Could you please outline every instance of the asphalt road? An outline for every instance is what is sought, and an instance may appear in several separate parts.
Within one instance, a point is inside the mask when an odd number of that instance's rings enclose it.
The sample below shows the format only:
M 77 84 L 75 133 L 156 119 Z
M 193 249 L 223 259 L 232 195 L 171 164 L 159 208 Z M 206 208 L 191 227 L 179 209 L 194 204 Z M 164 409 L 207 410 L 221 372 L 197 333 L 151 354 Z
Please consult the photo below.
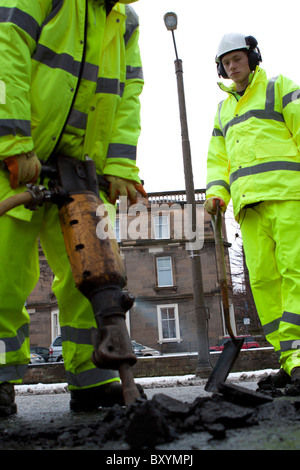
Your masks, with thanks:
M 119 451 L 130 451 L 131 447 L 122 437 L 121 429 L 118 438 L 101 438 L 97 444 L 93 439 L 95 433 L 101 434 L 102 423 L 114 422 L 114 416 L 118 411 L 101 409 L 96 413 L 74 413 L 69 410 L 69 401 L 70 397 L 68 392 L 62 393 L 45 393 L 37 394 L 33 386 L 24 394 L 17 394 L 16 399 L 18 413 L 12 417 L 0 419 L 0 449 L 35 450 L 94 450 L 113 451 L 116 456 Z M 225 432 L 219 433 L 219 423 L 213 423 L 213 429 L 178 433 L 175 438 L 155 445 L 156 452 L 196 452 L 202 450 L 300 450 L 300 397 L 291 398 L 283 397 L 275 400 L 276 406 L 265 407 L 260 420 L 252 425 L 247 424 L 230 426 Z M 212 397 L 204 389 L 205 382 L 200 380 L 189 380 L 182 383 L 174 382 L 170 387 L 168 383 L 160 384 L 146 384 L 145 391 L 150 402 L 158 393 L 177 400 L 182 403 L 192 404 L 201 397 Z M 246 389 L 255 391 L 257 386 L 257 379 L 241 383 Z M 145 433 L 147 433 L 147 425 L 145 425 Z M 291 405 L 294 411 L 291 413 Z

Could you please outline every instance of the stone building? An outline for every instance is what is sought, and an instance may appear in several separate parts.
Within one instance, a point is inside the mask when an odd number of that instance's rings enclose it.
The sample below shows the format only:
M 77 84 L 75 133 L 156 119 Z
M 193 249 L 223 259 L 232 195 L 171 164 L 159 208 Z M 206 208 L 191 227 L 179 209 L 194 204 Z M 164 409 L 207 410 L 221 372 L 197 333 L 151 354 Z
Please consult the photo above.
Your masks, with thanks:
M 197 351 L 197 330 L 193 299 L 193 283 L 191 265 L 191 257 L 197 248 L 201 257 L 204 299 L 209 327 L 208 332 L 210 344 L 216 344 L 217 340 L 226 334 L 223 318 L 221 300 L 216 267 L 214 237 L 210 217 L 204 210 L 205 190 L 196 190 L 195 194 L 197 211 L 197 237 L 194 245 L 189 245 L 193 228 L 184 191 L 151 193 L 147 201 L 142 201 L 128 209 L 120 203 L 115 224 L 115 231 L 125 266 L 128 290 L 135 295 L 135 302 L 127 315 L 127 325 L 132 339 L 159 350 L 163 353 L 170 352 Z M 39 282 L 27 300 L 27 306 L 31 319 L 30 337 L 32 346 L 49 346 L 52 340 L 59 334 L 58 309 L 56 300 L 51 290 L 53 276 L 41 250 L 40 256 L 41 274 Z M 228 281 L 230 298 L 232 298 L 226 229 L 223 222 L 223 234 L 225 253 L 228 269 Z M 234 323 L 234 314 L 232 306 L 232 319 Z
M 49 347 L 52 341 L 60 332 L 58 317 L 58 308 L 57 301 L 51 289 L 52 283 L 54 277 L 40 246 L 39 247 L 40 269 L 40 278 L 35 288 L 28 298 L 26 304 L 27 310 L 30 316 L 30 342 L 31 346 Z
M 127 231 L 124 237 L 120 215 L 116 222 L 117 232 L 120 237 L 120 246 L 128 279 L 128 289 L 135 294 L 136 300 L 128 315 L 128 326 L 131 337 L 137 341 L 159 349 L 162 353 L 169 352 L 197 351 L 197 329 L 193 298 L 193 283 L 191 265 L 191 257 L 193 253 L 189 248 L 186 237 L 191 230 L 187 204 L 184 190 L 171 193 L 155 193 L 149 194 L 148 204 L 142 204 L 140 214 L 137 206 L 127 213 Z M 225 333 L 215 257 L 214 237 L 210 217 L 204 210 L 203 205 L 205 198 L 204 190 L 195 191 L 199 235 L 199 244 L 202 267 L 204 302 L 209 320 L 209 336 L 211 344 L 215 344 Z M 230 275 L 225 226 L 224 222 L 223 232 L 228 269 L 229 288 L 231 293 Z

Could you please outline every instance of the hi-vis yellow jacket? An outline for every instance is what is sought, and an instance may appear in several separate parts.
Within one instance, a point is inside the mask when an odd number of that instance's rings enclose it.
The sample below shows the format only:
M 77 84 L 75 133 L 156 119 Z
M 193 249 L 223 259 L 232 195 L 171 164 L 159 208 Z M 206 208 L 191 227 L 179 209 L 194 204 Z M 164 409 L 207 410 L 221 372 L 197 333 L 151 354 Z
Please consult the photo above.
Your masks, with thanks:
M 300 200 L 300 88 L 290 80 L 282 75 L 268 79 L 264 70 L 257 66 L 255 73 L 250 78 L 250 83 L 242 97 L 237 94 L 234 83 L 231 87 L 226 87 L 220 82 L 219 87 L 228 93 L 228 98 L 219 104 L 214 123 L 214 128 L 209 147 L 207 163 L 207 186 L 206 197 L 217 196 L 222 198 L 227 205 L 232 197 L 235 217 L 238 219 L 239 212 L 245 205 L 266 200 Z
M 34 149 L 40 159 L 46 159 L 61 146 L 64 131 L 64 143 L 73 144 L 71 132 L 66 132 L 67 126 L 73 126 L 80 148 L 80 154 L 75 156 L 82 159 L 86 155 L 95 161 L 98 172 L 139 181 L 138 170 L 136 166 L 136 148 L 140 130 L 140 105 L 139 98 L 143 85 L 142 67 L 138 43 L 139 28 L 137 15 L 129 5 L 117 3 L 101 26 L 96 23 L 97 9 L 104 0 L 0 0 L 0 79 L 5 87 L 5 104 L 0 104 L 0 159 Z M 93 34 L 99 41 L 91 41 L 88 29 L 90 24 L 104 30 Z M 87 41 L 91 57 L 99 55 L 99 63 L 89 63 L 86 53 Z M 89 91 L 94 87 L 92 102 L 84 103 L 85 90 Z M 77 90 L 81 90 L 81 104 Z M 79 141 L 83 133 L 86 137 Z

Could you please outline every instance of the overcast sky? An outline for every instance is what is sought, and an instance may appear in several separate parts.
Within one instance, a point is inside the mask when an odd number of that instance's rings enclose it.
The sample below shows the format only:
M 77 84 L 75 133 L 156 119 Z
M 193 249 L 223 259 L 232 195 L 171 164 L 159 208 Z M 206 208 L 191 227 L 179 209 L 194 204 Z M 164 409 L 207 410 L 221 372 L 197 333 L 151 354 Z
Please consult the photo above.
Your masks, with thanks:
M 220 39 L 226 32 L 239 32 L 255 36 L 258 41 L 263 59 L 262 66 L 270 77 L 280 74 L 286 75 L 300 85 L 299 49 L 299 1 L 292 0 L 282 3 L 266 0 L 253 0 L 249 2 L 216 0 L 204 2 L 203 0 L 140 0 L 133 5 L 140 18 L 140 45 L 143 62 L 145 85 L 141 98 L 142 108 L 142 131 L 138 148 L 138 163 L 141 178 L 145 179 L 145 188 L 148 192 L 181 190 L 185 188 L 182 153 L 177 88 L 174 63 L 175 55 L 171 32 L 167 31 L 162 18 L 166 12 L 173 11 L 178 15 L 178 28 L 175 34 L 179 58 L 183 60 L 184 81 L 190 141 L 192 156 L 195 189 L 205 188 L 206 182 L 206 156 L 213 125 L 214 116 L 219 102 L 226 97 L 225 93 L 220 91 L 217 85 L 218 77 L 214 60 Z M 232 83 L 226 79 L 227 84 Z

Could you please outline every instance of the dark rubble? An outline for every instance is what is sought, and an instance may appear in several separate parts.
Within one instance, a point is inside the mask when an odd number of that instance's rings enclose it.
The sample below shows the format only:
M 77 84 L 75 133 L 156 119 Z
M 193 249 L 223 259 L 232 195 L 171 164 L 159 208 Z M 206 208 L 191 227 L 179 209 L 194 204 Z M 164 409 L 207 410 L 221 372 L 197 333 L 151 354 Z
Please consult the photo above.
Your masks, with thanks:
M 102 409 L 99 413 L 99 418 L 73 424 L 49 425 L 35 429 L 34 425 L 27 429 L 7 429 L 1 432 L 0 441 L 0 449 L 100 449 L 105 448 L 105 443 L 112 441 L 119 444 L 119 448 L 152 450 L 163 444 L 172 443 L 175 450 L 176 443 L 181 437 L 193 433 L 207 433 L 212 441 L 219 442 L 224 441 L 231 430 L 243 430 L 266 423 L 282 424 L 286 422 L 298 424 L 300 420 L 300 396 L 292 399 L 273 398 L 264 394 L 248 391 L 232 385 L 224 384 L 217 393 L 209 397 L 199 397 L 189 404 L 170 397 L 162 393 L 157 394 L 150 400 L 141 400 L 128 407 L 115 406 L 109 409 Z

